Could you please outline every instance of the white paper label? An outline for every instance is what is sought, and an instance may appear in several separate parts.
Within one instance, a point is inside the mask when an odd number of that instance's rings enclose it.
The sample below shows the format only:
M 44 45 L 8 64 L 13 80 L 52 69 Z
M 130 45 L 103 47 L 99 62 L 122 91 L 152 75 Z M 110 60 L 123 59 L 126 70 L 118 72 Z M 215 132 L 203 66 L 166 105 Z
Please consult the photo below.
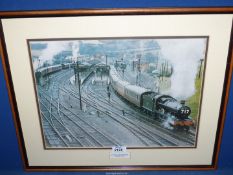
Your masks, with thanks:
M 110 154 L 110 158 L 130 158 L 130 154 L 131 153 L 127 152 L 127 148 L 124 146 L 115 146 L 111 148 L 113 149 L 112 150 Z

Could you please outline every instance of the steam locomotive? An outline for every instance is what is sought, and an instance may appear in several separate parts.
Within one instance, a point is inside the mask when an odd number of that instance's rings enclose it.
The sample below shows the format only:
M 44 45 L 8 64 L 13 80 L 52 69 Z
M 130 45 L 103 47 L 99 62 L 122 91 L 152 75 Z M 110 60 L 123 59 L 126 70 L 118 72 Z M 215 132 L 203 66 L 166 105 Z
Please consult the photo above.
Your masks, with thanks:
M 111 67 L 110 72 L 110 82 L 113 89 L 122 97 L 132 104 L 139 108 L 146 113 L 147 113 L 155 117 L 159 117 L 165 119 L 169 116 L 170 120 L 169 121 L 170 128 L 177 129 L 182 129 L 189 130 L 191 126 L 195 125 L 194 124 L 194 123 L 190 116 L 191 112 L 191 108 L 187 106 L 183 103 L 185 102 L 180 102 L 174 98 L 168 95 L 165 95 L 154 92 L 145 88 L 130 84 L 130 83 L 121 79 L 118 75 L 114 67 Z

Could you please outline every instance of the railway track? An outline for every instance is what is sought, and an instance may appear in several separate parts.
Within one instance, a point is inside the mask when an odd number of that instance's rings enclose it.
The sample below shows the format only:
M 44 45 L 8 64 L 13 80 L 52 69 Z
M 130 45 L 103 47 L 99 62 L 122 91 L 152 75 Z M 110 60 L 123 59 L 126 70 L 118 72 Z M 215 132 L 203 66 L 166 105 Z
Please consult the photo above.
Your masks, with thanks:
M 132 107 L 129 107 L 126 105 L 123 106 L 122 103 L 117 102 L 113 97 L 110 104 L 107 98 L 103 98 L 104 94 L 100 94 L 99 90 L 97 95 L 90 87 L 92 86 L 88 85 L 88 95 L 92 98 L 98 99 L 100 101 L 105 105 L 109 106 L 109 105 L 113 107 L 119 111 L 117 112 L 122 112 L 122 108 L 124 110 L 125 114 L 126 117 L 135 118 L 136 118 L 142 122 L 143 123 L 147 123 L 147 124 L 160 130 L 165 133 L 170 135 L 175 138 L 183 141 L 186 142 L 191 145 L 194 145 L 196 137 L 195 136 L 195 132 L 191 130 L 188 133 L 180 131 L 172 131 L 167 129 L 162 126 L 161 125 L 162 121 L 158 121 L 142 114 L 138 110 L 139 109 L 132 109 Z M 136 113 L 135 110 L 137 110 L 138 111 Z
M 140 136 L 140 140 L 141 138 L 145 138 L 150 141 L 147 143 L 146 144 L 144 140 L 144 144 L 148 146 L 149 145 L 153 142 L 154 145 L 161 146 L 173 146 L 184 145 L 188 145 L 188 144 L 173 138 L 157 130 L 156 131 L 152 131 L 155 129 L 153 128 L 148 129 L 148 126 L 144 125 L 140 122 L 136 121 L 136 122 L 128 118 L 123 117 L 121 116 L 115 111 L 105 112 L 108 111 L 109 111 L 109 106 L 104 106 L 107 104 L 102 105 L 97 103 L 97 102 L 84 97 L 82 97 L 83 101 L 88 104 L 94 108 L 96 108 L 96 106 L 98 106 L 97 110 L 98 110 L 106 115 L 107 115 L 120 124 L 125 127 L 133 133 L 138 137 Z M 62 89 L 62 91 L 66 92 L 74 97 L 74 98 L 79 99 L 78 95 L 73 91 L 66 89 Z
M 66 142 L 62 137 L 59 132 L 59 131 L 56 130 L 48 119 L 49 118 L 45 117 L 42 113 L 41 115 L 43 128 L 44 137 L 46 144 L 47 147 L 66 147 L 68 146 Z
M 142 141 L 146 146 L 151 145 L 151 143 L 155 144 L 159 146 L 163 145 L 165 144 L 162 144 L 159 140 L 152 137 L 150 137 L 144 133 L 142 131 L 138 130 L 135 129 L 135 125 L 131 126 L 130 125 L 126 123 L 120 122 L 114 118 L 113 119 L 122 125 L 126 128 Z M 111 114 L 105 111 L 107 111 L 105 107 L 105 110 L 101 110 L 101 106 L 98 105 L 98 103 L 91 101 L 86 98 L 82 97 L 83 102 L 87 103 L 88 104 L 94 108 L 95 109 L 106 115 L 110 116 L 112 118 L 110 115 Z M 72 96 L 75 94 L 71 94 L 76 92 L 74 92 L 70 93 L 68 89 L 62 89 L 62 91 L 63 91 L 70 94 Z M 80 98 L 76 96 L 77 95 L 79 94 L 76 94 L 75 96 L 76 99 L 78 99 Z
M 128 113 L 126 109 L 127 116 L 135 119 L 135 117 L 136 115 L 137 117 L 137 119 L 142 122 L 145 123 L 145 122 L 151 126 L 157 128 L 157 130 L 159 130 L 171 136 L 176 139 L 186 143 L 185 146 L 188 145 L 194 145 L 195 139 L 196 138 L 192 136 L 194 135 L 190 135 L 185 133 L 175 133 L 160 126 L 161 124 L 162 123 L 157 121 L 157 122 L 158 123 L 152 122 L 156 120 L 151 120 L 148 122 L 149 121 L 145 119 L 149 118 L 144 116 L 138 112 L 135 115 L 135 111 L 133 111 L 130 107 L 128 108 L 130 112 Z M 107 99 L 103 99 L 103 94 L 97 94 L 91 91 L 90 87 L 90 80 L 88 85 L 88 82 L 86 87 L 89 87 L 89 89 L 85 91 L 88 92 L 87 94 L 91 100 L 94 99 L 96 99 L 102 103 L 105 103 L 101 105 L 99 105 L 95 100 L 94 104 L 97 104 L 94 106 L 107 106 L 107 108 L 112 108 L 110 107 L 113 106 L 115 107 L 113 108 L 117 108 L 117 107 L 119 104 L 120 103 L 112 105 Z M 118 107 L 118 111 L 114 111 L 118 113 L 122 111 L 123 110 L 119 108 Z M 153 135 L 156 135 L 157 131 L 156 133 L 153 133 Z M 76 91 L 77 92 L 73 91 L 77 94 L 79 93 Z M 145 127 L 145 130 L 147 130 L 147 127 Z M 96 96 L 96 94 L 97 95 L 97 99 Z M 106 109 L 106 108 L 104 109 L 105 111 Z M 163 134 L 162 132 L 161 136 Z M 90 95 L 90 91 L 91 93 Z M 150 130 L 149 132 L 151 132 Z M 173 145 L 175 145 L 174 143 Z M 99 97 L 101 98 L 98 98 Z
M 115 99 L 111 101 L 111 103 L 108 102 L 107 98 L 103 98 L 103 94 L 96 94 L 91 88 L 87 88 L 90 81 L 86 81 L 82 87 L 82 92 L 85 92 L 82 101 L 89 105 L 92 108 L 97 110 L 106 115 L 124 127 L 132 133 L 136 137 L 146 146 L 169 146 L 173 147 L 182 145 L 183 146 L 189 146 L 194 143 L 188 138 L 186 139 L 182 139 L 171 133 L 171 131 L 164 130 L 164 128 L 159 127 L 155 120 L 152 122 L 146 119 L 148 117 L 143 117 L 140 115 L 136 117 L 135 116 L 138 112 L 135 113 L 135 111 L 129 107 L 122 108 L 122 104 Z M 73 88 L 73 86 L 68 83 L 67 77 L 71 76 L 71 72 L 70 71 L 64 72 L 58 76 L 55 76 L 53 80 L 53 87 L 49 90 L 42 93 L 48 95 L 45 99 L 49 100 L 49 96 L 48 94 L 52 92 L 53 96 L 52 103 L 54 108 L 59 109 L 58 111 L 59 120 L 65 125 L 71 127 L 73 132 L 77 133 L 81 133 L 82 128 L 81 130 L 80 126 L 84 126 L 82 123 L 76 124 L 75 123 L 77 119 L 81 122 L 82 117 L 76 114 L 69 109 L 65 104 L 61 104 L 59 94 L 62 92 L 67 94 L 75 99 L 79 99 L 77 89 Z M 100 143 L 93 141 L 95 140 L 89 141 L 95 145 L 99 147 L 105 145 L 109 146 L 117 145 L 121 145 L 116 141 L 113 143 L 106 141 L 100 133 L 100 136 L 96 135 L 95 136 Z M 126 115 L 123 117 L 118 113 L 124 109 Z M 81 143 L 86 143 L 83 145 L 90 146 L 92 145 L 84 142 L 86 141 L 81 140 Z M 92 130 L 87 128 L 89 127 L 84 127 L 83 130 L 85 131 Z M 107 138 L 111 138 L 109 135 L 106 135 Z M 99 96 L 102 99 L 98 99 Z M 76 128 L 76 132 L 73 128 Z M 77 129 L 79 127 L 79 132 Z M 113 138 L 110 140 L 113 141 Z
M 41 114 L 45 120 L 49 123 L 51 128 L 55 131 L 57 135 L 62 141 L 65 145 L 67 147 L 77 147 L 77 145 L 82 146 L 82 144 L 70 130 L 56 117 L 56 115 L 50 113 L 50 111 L 42 101 L 40 101 L 41 107 L 44 112 L 41 111 Z M 46 116 L 50 115 L 49 116 L 49 117 Z M 52 118 L 49 118 L 50 117 Z M 62 148 L 62 145 L 61 146 Z
M 65 126 L 64 122 L 61 117 L 59 105 L 59 102 L 57 106 L 54 106 L 53 104 L 53 100 L 56 98 L 60 99 L 59 98 L 59 93 L 57 87 L 55 90 L 56 84 L 55 86 L 56 81 L 51 83 L 53 84 L 52 85 L 50 89 L 50 94 L 51 94 L 50 98 L 46 101 L 42 98 L 43 94 L 40 93 L 40 102 L 39 100 L 41 107 L 41 113 L 44 119 L 47 119 L 45 120 L 49 121 L 50 125 L 57 134 L 61 140 L 65 143 L 66 147 L 72 147 L 83 146 L 82 142 L 73 134 L 67 126 Z M 57 78 L 62 76 L 64 75 L 60 74 L 55 77 Z M 58 94 L 58 97 L 55 96 Z
M 103 147 L 115 145 L 119 145 L 119 144 L 115 139 L 101 131 L 85 121 L 83 118 L 73 112 L 67 107 L 64 105 L 60 103 L 60 109 L 61 117 L 63 121 L 65 126 L 69 126 L 71 132 L 75 134 L 83 145 L 81 146 L 84 147 Z M 55 99 L 52 103 L 53 107 L 57 108 L 57 106 Z M 49 101 L 49 96 L 45 97 L 45 94 L 41 95 L 43 96 L 45 100 Z
M 177 146 L 178 143 L 173 139 L 173 142 L 167 140 L 162 137 L 161 136 L 161 132 L 160 135 L 156 132 L 152 133 L 151 130 L 147 129 L 147 127 L 142 126 L 140 123 L 133 121 L 128 118 L 123 117 L 125 118 L 123 119 L 127 121 L 125 121 L 121 121 L 121 125 L 123 122 L 125 123 L 123 124 L 128 126 L 126 127 L 131 129 L 129 130 L 137 135 L 139 135 L 144 136 L 139 138 L 142 139 L 143 137 L 146 138 L 152 142 L 152 143 L 155 142 L 160 146 L 166 146 L 168 145 Z M 114 107 L 118 110 L 111 111 L 112 114 L 113 112 L 116 116 L 117 117 L 122 117 L 118 115 L 118 112 L 122 112 L 122 110 L 116 106 Z M 109 102 L 99 99 L 98 100 L 105 104 L 101 105 L 102 106 L 107 105 L 108 107 L 110 104 L 112 108 L 113 106 L 114 105 L 107 103 Z M 95 98 L 95 96 L 93 92 L 89 91 L 90 92 L 92 92 L 87 96 L 91 99 Z M 147 146 L 152 145 L 147 143 L 143 141 Z M 109 109 L 107 106 L 104 110 Z M 162 143 L 165 142 L 166 144 Z M 162 140 L 164 141 L 159 141 Z M 130 124 L 132 125 L 129 125 Z

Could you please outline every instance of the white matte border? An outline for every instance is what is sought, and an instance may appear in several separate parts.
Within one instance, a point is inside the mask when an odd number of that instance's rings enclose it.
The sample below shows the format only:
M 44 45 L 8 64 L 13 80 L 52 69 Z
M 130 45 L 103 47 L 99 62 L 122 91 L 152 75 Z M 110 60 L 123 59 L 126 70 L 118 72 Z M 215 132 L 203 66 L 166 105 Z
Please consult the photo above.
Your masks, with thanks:
M 126 165 L 210 165 L 212 161 L 218 119 L 228 51 L 232 21 L 232 15 L 151 15 L 147 16 L 112 16 L 78 17 L 35 18 L 3 19 L 2 21 L 11 72 L 22 129 L 29 163 L 30 166 L 97 166 Z M 44 150 L 36 101 L 31 70 L 29 54 L 26 39 L 66 38 L 127 37 L 138 37 L 151 36 L 155 37 L 164 36 L 209 36 L 209 42 L 201 110 L 197 148 L 169 149 L 128 149 L 131 155 L 131 159 L 110 159 L 109 156 L 111 149 L 92 149 Z

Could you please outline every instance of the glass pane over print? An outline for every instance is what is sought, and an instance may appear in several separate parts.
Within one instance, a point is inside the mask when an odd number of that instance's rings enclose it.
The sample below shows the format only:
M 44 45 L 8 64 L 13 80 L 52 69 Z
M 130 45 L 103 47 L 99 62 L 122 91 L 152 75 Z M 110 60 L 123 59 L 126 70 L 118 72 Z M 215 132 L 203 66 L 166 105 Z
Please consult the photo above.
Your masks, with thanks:
M 46 148 L 107 148 L 119 145 L 124 145 L 128 147 L 147 148 L 195 147 L 196 145 L 201 98 L 208 41 L 208 37 L 188 37 L 140 38 L 114 38 L 80 39 L 32 40 L 28 41 L 38 100 L 42 132 Z

